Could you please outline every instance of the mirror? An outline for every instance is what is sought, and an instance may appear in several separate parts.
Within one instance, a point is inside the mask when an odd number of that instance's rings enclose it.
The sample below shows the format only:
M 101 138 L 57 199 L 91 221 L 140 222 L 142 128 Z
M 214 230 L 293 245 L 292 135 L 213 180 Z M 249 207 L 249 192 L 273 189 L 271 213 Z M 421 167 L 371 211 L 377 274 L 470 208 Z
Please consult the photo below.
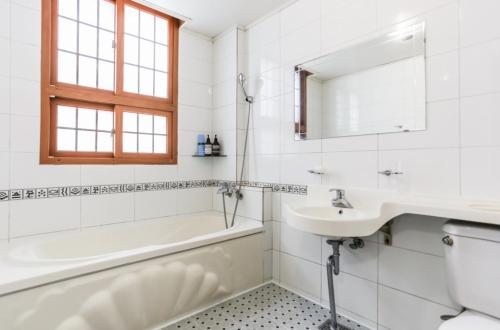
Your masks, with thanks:
M 426 114 L 425 107 L 425 23 L 420 23 L 396 30 L 356 45 L 335 52 L 296 66 L 294 79 L 295 107 L 295 138 L 300 140 L 383 133 L 404 132 L 425 129 Z

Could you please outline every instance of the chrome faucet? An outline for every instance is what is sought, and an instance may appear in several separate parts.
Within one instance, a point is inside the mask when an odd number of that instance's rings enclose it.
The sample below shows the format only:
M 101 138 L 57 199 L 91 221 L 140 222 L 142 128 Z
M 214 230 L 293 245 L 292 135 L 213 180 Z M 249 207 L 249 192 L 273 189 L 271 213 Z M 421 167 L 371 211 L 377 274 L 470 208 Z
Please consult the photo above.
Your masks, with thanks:
M 234 195 L 240 200 L 243 199 L 243 194 L 240 189 L 236 186 L 228 182 L 224 182 L 222 183 L 221 183 L 217 191 L 217 194 L 221 194 L 230 198 Z
M 336 197 L 332 199 L 331 203 L 333 207 L 346 208 L 353 208 L 353 207 L 350 202 L 346 200 L 345 194 L 345 190 L 332 188 L 332 189 L 328 190 L 331 192 L 336 191 Z
M 218 191 L 217 189 L 217 194 L 221 194 L 225 195 L 229 197 L 232 197 L 232 194 L 236 191 L 236 187 L 234 187 L 228 182 L 223 182 L 219 187 Z

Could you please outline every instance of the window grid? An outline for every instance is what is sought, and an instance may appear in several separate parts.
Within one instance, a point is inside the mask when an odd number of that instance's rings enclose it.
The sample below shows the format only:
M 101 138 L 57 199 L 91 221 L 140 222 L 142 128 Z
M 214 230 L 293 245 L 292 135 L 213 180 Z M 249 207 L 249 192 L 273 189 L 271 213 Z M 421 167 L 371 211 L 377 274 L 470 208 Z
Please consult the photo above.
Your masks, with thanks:
M 137 35 L 125 32 L 124 33 L 125 37 L 126 36 L 132 37 L 137 39 L 137 64 L 131 63 L 124 61 L 124 64 L 131 66 L 137 69 L 137 89 L 136 93 L 141 94 L 141 69 L 152 71 L 153 80 L 152 85 L 153 90 L 151 96 L 157 96 L 156 85 L 156 73 L 168 74 L 168 71 L 164 71 L 157 68 L 156 47 L 158 45 L 167 47 L 167 54 L 169 53 L 168 51 L 169 45 L 161 42 L 157 40 L 157 20 L 159 19 L 156 15 L 150 14 L 154 17 L 153 32 L 153 39 L 151 39 L 141 36 L 141 14 L 142 10 L 130 6 L 126 6 L 138 11 L 138 20 L 137 22 L 138 26 Z M 153 63 L 152 68 L 146 67 L 141 65 L 141 40 L 147 41 L 153 43 Z M 168 61 L 168 57 L 164 60 Z M 167 21 L 167 28 L 169 26 Z M 168 92 L 167 95 L 168 98 Z
M 152 153 L 164 154 L 156 152 L 155 143 L 155 137 L 157 136 L 161 137 L 165 137 L 166 141 L 168 141 L 168 117 L 164 117 L 165 119 L 166 126 L 165 130 L 165 134 L 160 133 L 156 133 L 155 124 L 157 120 L 156 118 L 162 116 L 156 115 L 152 115 L 152 124 L 151 133 L 147 132 L 140 131 L 140 121 L 139 117 L 142 113 L 128 112 L 124 113 L 135 114 L 136 118 L 136 129 L 137 130 L 133 131 L 122 129 L 122 134 L 132 134 L 136 135 L 136 153 L 144 153 L 140 151 L 139 152 L 140 138 L 141 135 L 146 135 L 151 137 L 152 141 Z M 165 154 L 169 151 L 167 146 Z
M 42 0 L 42 117 L 40 158 L 42 164 L 177 164 L 177 85 L 178 43 L 179 25 L 183 23 L 177 19 L 131 0 Z M 123 114 L 125 110 L 143 118 L 138 123 L 137 136 L 127 135 L 130 152 L 138 143 L 138 152 L 123 153 Z M 134 36 L 136 43 L 144 48 L 137 55 L 129 56 L 130 52 L 124 52 L 125 34 Z M 126 93 L 123 81 L 125 69 L 129 71 L 128 75 L 134 83 L 129 84 L 130 89 L 141 88 L 143 93 Z M 126 25 L 124 11 L 128 6 L 136 13 Z M 130 125 L 126 129 L 133 131 L 136 124 Z M 58 116 L 59 106 L 63 108 Z M 101 111 L 106 116 L 98 116 Z
M 111 128 L 111 130 L 107 130 L 99 129 L 99 121 L 100 113 L 107 112 L 112 112 L 113 114 L 113 123 L 114 121 L 114 113 L 112 111 L 103 110 L 92 108 L 86 108 L 77 106 L 65 105 L 63 106 L 75 109 L 75 123 L 74 127 L 69 126 L 65 126 L 59 125 L 59 120 L 56 126 L 57 132 L 59 129 L 71 131 L 74 131 L 75 133 L 74 149 L 70 151 L 81 152 L 90 152 L 88 151 L 82 151 L 78 150 L 79 134 L 77 133 L 81 131 L 86 132 L 90 132 L 94 133 L 94 140 L 95 138 L 94 148 L 93 152 L 111 152 L 114 150 L 108 151 L 100 151 L 98 146 L 99 140 L 99 133 L 105 133 L 109 134 L 114 138 L 114 127 Z M 84 128 L 80 127 L 79 118 L 79 110 L 82 109 L 91 110 L 95 111 L 95 129 L 88 128 Z M 57 112 L 59 113 L 61 105 L 57 105 Z M 58 150 L 59 151 L 69 151 L 67 150 Z
M 115 90 L 116 81 L 115 80 L 115 61 L 111 61 L 100 57 L 100 32 L 102 31 L 115 34 L 115 31 L 103 27 L 102 28 L 100 22 L 101 0 L 96 1 L 97 6 L 96 11 L 96 25 L 81 21 L 80 14 L 80 4 L 82 0 L 77 0 L 76 5 L 76 19 L 58 13 L 58 17 L 74 22 L 76 26 L 76 52 L 69 51 L 58 47 L 58 52 L 60 52 L 75 55 L 76 63 L 75 61 L 76 66 L 75 70 L 76 84 L 80 86 L 80 57 L 82 57 L 95 60 L 96 68 L 95 79 L 96 77 L 95 88 L 102 88 L 99 84 L 99 69 L 100 61 L 106 62 L 113 65 L 112 82 L 112 90 Z M 80 26 L 82 25 L 96 29 L 96 57 L 80 53 Z M 116 51 L 115 40 L 113 40 L 112 48 Z M 114 19 L 113 25 L 115 26 L 116 20 Z M 116 6 L 114 6 L 114 10 L 116 11 Z

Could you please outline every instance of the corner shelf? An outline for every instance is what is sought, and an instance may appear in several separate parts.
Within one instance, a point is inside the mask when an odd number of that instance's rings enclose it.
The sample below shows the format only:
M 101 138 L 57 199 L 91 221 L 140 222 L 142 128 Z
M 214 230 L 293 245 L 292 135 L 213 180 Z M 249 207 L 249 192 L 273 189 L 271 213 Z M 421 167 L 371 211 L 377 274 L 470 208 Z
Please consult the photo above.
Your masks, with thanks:
M 227 157 L 227 155 L 192 155 L 192 157 L 201 158 L 214 158 L 223 157 Z

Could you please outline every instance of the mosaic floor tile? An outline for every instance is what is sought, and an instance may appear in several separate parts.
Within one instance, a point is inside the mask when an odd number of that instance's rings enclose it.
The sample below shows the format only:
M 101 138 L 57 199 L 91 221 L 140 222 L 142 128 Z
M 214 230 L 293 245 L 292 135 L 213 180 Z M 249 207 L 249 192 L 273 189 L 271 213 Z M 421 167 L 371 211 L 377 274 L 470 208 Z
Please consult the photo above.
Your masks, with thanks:
M 329 317 L 328 310 L 275 284 L 270 283 L 215 306 L 163 329 L 164 330 L 186 330 L 190 329 L 205 330 L 213 329 L 222 330 L 254 330 L 261 329 L 307 330 L 318 329 Z M 344 317 L 338 316 L 339 330 L 368 330 L 368 329 Z

